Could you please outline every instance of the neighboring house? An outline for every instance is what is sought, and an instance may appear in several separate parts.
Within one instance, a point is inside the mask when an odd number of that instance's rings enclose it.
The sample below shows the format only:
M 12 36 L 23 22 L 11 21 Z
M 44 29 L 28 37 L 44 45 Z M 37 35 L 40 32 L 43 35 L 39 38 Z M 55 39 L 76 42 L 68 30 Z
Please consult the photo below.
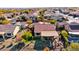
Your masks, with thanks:
M 11 24 L 16 24 L 16 18 L 13 18 L 10 20 Z
M 75 19 L 75 17 L 79 17 L 79 12 L 70 12 L 69 16 L 73 16 Z
M 12 18 L 13 13 L 8 13 L 4 14 L 4 16 L 7 20 L 7 18 L 10 19 Z
M 21 24 L 17 23 L 19 24 L 14 25 L 10 24 L 6 25 L 0 25 L 0 36 L 3 36 L 3 39 L 8 38 L 15 37 L 18 32 L 19 32 L 21 28 Z M 1 37 L 0 38 L 2 41 Z
M 29 25 L 25 22 L 15 22 L 17 23 L 14 25 L 19 26 L 22 28 L 25 28 Z
M 74 34 L 79 35 L 79 23 L 73 23 L 66 25 L 66 27 L 67 31 L 68 29 L 69 34 Z
M 70 16 L 66 19 L 68 19 L 67 23 L 69 23 L 69 24 L 73 22 L 78 23 L 79 23 L 79 18 L 78 17 L 74 18 L 71 16 Z
M 0 35 L 3 35 L 4 38 L 9 38 L 13 36 L 13 32 L 15 28 L 15 26 L 10 24 L 6 25 L 0 25 Z
M 49 14 L 44 14 L 44 18 L 47 19 L 51 19 L 52 18 L 54 14 L 51 14 L 47 13 Z
M 35 36 L 48 37 L 57 37 L 58 36 L 58 32 L 56 30 L 56 26 L 51 24 L 45 24 L 39 23 L 35 23 L 34 26 L 34 34 Z
M 69 42 L 73 42 L 71 41 L 75 42 L 79 42 L 79 23 L 77 23 L 73 22 L 73 23 L 67 25 L 66 28 L 68 30 L 69 34 L 69 39 L 68 37 Z

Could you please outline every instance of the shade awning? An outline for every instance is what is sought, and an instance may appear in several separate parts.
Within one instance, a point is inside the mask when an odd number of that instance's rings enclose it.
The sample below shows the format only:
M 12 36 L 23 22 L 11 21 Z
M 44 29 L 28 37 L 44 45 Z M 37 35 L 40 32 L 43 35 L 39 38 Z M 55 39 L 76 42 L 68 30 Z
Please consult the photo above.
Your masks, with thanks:
M 56 31 L 42 31 L 41 34 L 41 36 L 52 36 L 57 37 L 58 36 L 58 32 Z
M 0 36 L 1 35 L 5 34 L 5 32 L 0 32 Z

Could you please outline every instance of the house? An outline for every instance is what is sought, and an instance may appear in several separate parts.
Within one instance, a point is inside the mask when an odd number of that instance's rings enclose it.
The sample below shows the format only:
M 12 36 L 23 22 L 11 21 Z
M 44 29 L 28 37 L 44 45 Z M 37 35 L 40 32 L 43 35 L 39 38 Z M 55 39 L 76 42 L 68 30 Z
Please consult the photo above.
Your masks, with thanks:
M 66 25 L 66 29 L 68 30 L 69 34 L 69 39 L 68 37 L 69 42 L 73 42 L 71 41 L 75 42 L 79 42 L 79 23 L 76 23 L 74 22 Z
M 13 32 L 15 28 L 15 26 L 10 24 L 6 25 L 0 25 L 0 37 L 2 35 L 4 39 L 7 38 L 9 38 L 13 36 Z
M 19 23 L 18 23 L 14 25 L 10 24 L 4 25 L 0 25 L 0 40 L 3 40 L 9 38 L 17 36 L 16 35 L 20 30 L 22 25 Z
M 73 34 L 76 35 L 74 34 L 79 35 L 79 23 L 71 23 L 66 25 L 66 29 L 68 30 L 69 34 Z
M 69 16 L 73 16 L 75 19 L 75 17 L 79 17 L 79 12 L 70 12 Z
M 75 22 L 75 23 L 79 23 L 79 18 L 78 17 L 74 18 L 72 16 L 68 16 L 67 20 L 68 18 L 68 21 L 65 21 L 70 24 L 70 23 Z
M 56 26 L 51 24 L 39 23 L 35 23 L 34 26 L 34 35 L 36 36 L 47 37 L 47 38 L 52 37 L 57 37 L 58 36 L 58 32 L 56 30 Z

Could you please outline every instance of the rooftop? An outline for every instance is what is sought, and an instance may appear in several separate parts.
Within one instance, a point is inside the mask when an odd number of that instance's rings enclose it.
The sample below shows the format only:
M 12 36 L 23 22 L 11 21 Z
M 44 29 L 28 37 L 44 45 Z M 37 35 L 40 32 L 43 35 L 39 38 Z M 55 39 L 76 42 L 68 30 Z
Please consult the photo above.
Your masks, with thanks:
M 68 24 L 66 28 L 67 28 L 69 32 L 79 32 L 79 24 L 77 23 L 71 23 L 73 24 Z
M 51 31 L 55 30 L 56 26 L 55 28 L 55 25 L 49 24 L 45 24 L 35 23 L 34 26 L 34 32 L 38 32 L 45 31 Z
M 7 25 L 0 25 L 0 32 L 13 32 L 15 27 L 14 25 L 9 24 Z

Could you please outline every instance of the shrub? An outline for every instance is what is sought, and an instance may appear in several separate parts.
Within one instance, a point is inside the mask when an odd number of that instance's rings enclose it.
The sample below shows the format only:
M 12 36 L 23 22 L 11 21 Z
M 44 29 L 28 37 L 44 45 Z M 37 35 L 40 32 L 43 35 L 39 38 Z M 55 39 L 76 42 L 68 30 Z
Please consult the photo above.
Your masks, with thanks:
M 9 20 L 6 20 L 2 21 L 2 24 L 9 24 L 11 22 Z
M 62 39 L 64 43 L 62 44 L 64 44 L 64 48 L 65 48 L 69 45 L 68 40 L 69 35 L 67 31 L 66 30 L 62 30 L 60 33 L 61 37 L 61 41 Z
M 11 22 L 8 20 L 0 20 L 0 24 L 9 24 Z
M 28 19 L 27 22 L 28 24 L 32 24 L 32 20 L 30 19 Z
M 51 20 L 49 22 L 52 24 L 54 24 L 58 21 L 54 20 Z
M 32 33 L 28 31 L 26 31 L 22 36 L 22 41 L 26 43 L 27 43 L 27 42 L 32 40 Z
M 69 47 L 67 47 L 67 50 L 70 51 L 79 51 L 79 43 L 71 43 Z

